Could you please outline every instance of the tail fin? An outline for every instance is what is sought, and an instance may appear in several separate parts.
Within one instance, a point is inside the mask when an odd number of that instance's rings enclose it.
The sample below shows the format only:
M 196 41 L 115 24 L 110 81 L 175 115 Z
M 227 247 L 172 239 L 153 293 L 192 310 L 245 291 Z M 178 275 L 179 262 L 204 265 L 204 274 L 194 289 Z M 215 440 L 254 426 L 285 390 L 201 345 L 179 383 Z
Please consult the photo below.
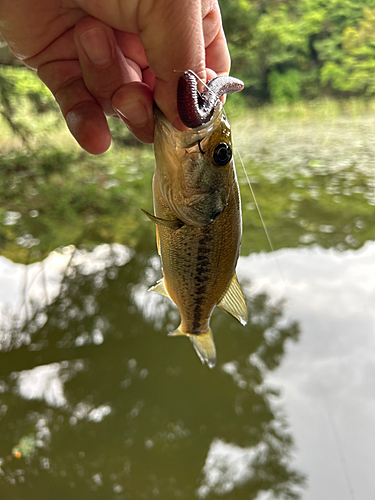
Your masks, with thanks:
M 180 327 L 172 333 L 169 333 L 169 336 L 176 336 L 185 335 L 189 337 L 198 356 L 203 363 L 207 363 L 209 368 L 213 368 L 216 363 L 216 350 L 212 332 L 210 328 L 205 332 L 200 334 L 191 334 L 183 332 Z
M 198 335 L 194 334 L 190 335 L 190 339 L 192 343 L 194 348 L 202 362 L 202 363 L 206 362 L 209 368 L 213 368 L 216 363 L 216 350 L 214 341 L 211 329 L 206 332 Z

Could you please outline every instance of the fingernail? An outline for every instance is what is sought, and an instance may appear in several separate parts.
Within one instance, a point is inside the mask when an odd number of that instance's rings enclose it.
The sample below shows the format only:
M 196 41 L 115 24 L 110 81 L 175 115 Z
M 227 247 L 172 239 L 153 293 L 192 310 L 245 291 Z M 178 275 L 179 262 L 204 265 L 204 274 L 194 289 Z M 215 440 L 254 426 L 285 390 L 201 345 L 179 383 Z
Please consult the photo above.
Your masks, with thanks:
M 146 108 L 141 101 L 137 101 L 133 103 L 126 103 L 128 104 L 114 109 L 119 115 L 123 119 L 131 124 L 136 125 L 143 125 L 149 120 L 149 116 Z
M 100 65 L 108 64 L 111 59 L 111 46 L 107 34 L 103 29 L 99 28 L 93 28 L 83 33 L 80 37 L 80 41 L 85 53 L 88 58 L 93 64 Z

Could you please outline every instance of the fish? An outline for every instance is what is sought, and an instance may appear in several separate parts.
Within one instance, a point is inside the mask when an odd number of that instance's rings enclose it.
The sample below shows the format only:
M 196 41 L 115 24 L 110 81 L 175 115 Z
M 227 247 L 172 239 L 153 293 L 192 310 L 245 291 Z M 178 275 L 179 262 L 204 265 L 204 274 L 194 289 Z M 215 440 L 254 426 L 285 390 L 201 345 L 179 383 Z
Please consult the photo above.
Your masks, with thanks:
M 218 306 L 232 315 L 244 326 L 248 319 L 247 306 L 235 272 L 239 255 L 242 235 L 241 201 L 232 150 L 231 129 L 219 97 L 225 93 L 237 91 L 243 82 L 229 77 L 218 77 L 207 84 L 205 90 L 200 94 L 197 89 L 197 82 L 192 72 L 187 72 L 180 78 L 178 92 L 178 107 L 181 120 L 189 129 L 182 132 L 174 128 L 159 109 L 155 107 L 155 125 L 154 148 L 156 167 L 153 179 L 153 194 L 154 214 L 143 211 L 156 225 L 157 248 L 161 259 L 163 278 L 149 289 L 168 297 L 177 305 L 181 318 L 180 326 L 168 335 L 189 337 L 201 361 L 211 368 L 215 366 L 217 357 L 215 344 L 210 326 L 210 319 L 214 308 Z

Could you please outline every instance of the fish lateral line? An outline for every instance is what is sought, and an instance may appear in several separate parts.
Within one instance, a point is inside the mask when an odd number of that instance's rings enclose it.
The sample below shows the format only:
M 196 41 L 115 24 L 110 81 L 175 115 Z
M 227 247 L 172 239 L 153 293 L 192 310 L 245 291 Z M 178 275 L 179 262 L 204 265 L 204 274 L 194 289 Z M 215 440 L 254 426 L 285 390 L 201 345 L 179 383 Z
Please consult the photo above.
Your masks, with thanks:
M 163 219 L 155 216 L 143 209 L 141 209 L 144 214 L 153 222 L 158 225 L 162 225 L 169 228 L 174 229 L 179 229 L 185 225 L 180 219 Z

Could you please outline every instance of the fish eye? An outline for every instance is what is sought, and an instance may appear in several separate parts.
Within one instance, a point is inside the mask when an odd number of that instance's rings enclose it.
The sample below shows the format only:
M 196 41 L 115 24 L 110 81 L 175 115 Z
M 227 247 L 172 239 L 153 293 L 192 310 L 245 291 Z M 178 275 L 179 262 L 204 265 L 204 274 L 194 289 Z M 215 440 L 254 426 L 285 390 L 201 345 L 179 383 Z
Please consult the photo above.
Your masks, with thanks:
M 215 163 L 219 166 L 224 166 L 231 160 L 232 156 L 232 151 L 229 145 L 225 142 L 221 142 L 215 146 L 213 153 L 213 159 Z

